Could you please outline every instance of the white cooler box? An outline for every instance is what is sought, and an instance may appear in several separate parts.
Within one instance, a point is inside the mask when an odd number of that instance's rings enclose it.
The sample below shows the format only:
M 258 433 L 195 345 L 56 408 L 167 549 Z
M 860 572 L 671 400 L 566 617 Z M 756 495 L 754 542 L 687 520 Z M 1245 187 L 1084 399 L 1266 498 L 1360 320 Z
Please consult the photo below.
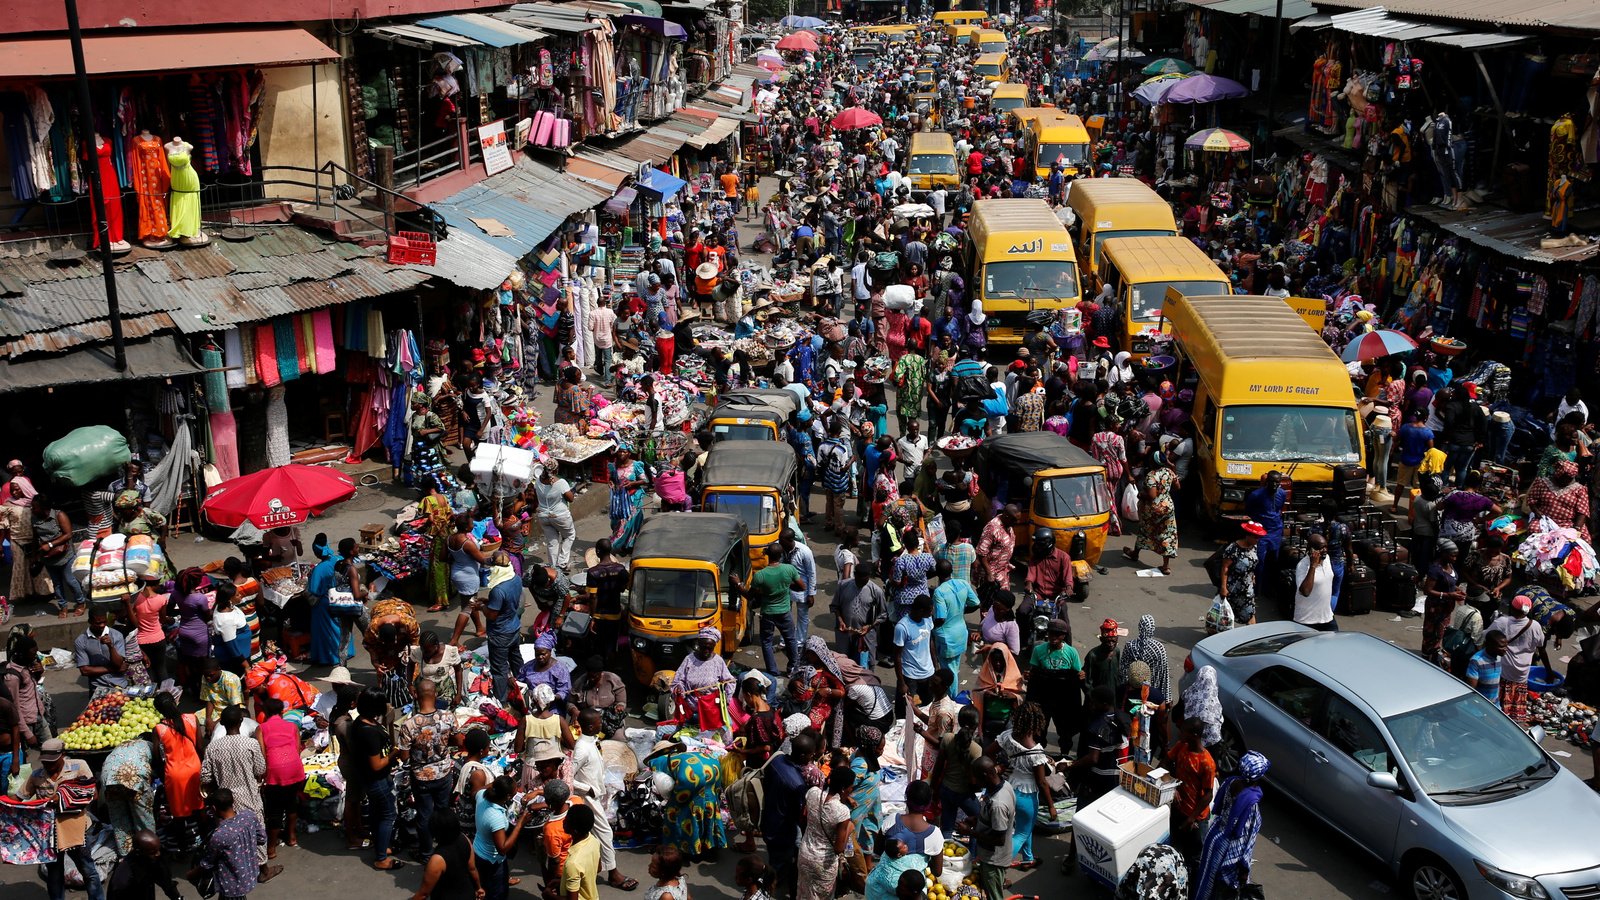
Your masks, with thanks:
M 533 478 L 537 460 L 533 452 L 515 446 L 479 443 L 470 464 L 471 472 L 480 485 L 488 486 L 500 495 L 518 493 L 525 489 Z
M 1104 796 L 1076 814 L 1073 825 L 1078 861 L 1084 873 L 1094 881 L 1114 890 L 1121 877 L 1131 866 L 1142 849 L 1152 844 L 1168 842 L 1170 835 L 1170 807 L 1153 807 L 1120 788 Z

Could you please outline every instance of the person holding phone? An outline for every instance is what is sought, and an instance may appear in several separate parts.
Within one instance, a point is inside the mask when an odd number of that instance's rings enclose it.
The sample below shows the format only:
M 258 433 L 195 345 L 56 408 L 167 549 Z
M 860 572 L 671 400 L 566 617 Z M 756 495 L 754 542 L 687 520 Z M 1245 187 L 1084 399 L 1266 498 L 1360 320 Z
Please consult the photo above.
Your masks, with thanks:
M 1294 621 L 1321 631 L 1338 631 L 1333 611 L 1333 592 L 1335 576 L 1325 537 L 1320 534 L 1311 534 L 1307 541 L 1307 554 L 1298 562 L 1295 572 Z

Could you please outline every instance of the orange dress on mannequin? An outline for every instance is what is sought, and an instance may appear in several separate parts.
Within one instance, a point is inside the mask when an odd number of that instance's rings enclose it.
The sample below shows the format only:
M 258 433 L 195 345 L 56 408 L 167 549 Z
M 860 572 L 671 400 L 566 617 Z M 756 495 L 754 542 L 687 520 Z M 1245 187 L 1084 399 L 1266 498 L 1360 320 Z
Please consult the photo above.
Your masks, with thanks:
M 166 151 L 160 139 L 155 137 L 145 138 L 141 136 L 134 139 L 132 149 L 134 187 L 138 198 L 138 236 L 141 241 L 166 239 L 169 229 L 167 210 L 167 198 L 170 188 L 170 172 Z

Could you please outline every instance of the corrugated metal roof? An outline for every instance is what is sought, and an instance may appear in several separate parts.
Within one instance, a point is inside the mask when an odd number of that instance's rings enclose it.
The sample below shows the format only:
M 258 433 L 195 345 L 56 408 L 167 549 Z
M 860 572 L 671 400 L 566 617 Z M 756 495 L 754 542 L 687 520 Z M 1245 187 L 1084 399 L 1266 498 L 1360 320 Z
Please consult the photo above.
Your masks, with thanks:
M 196 374 L 202 369 L 172 335 L 162 335 L 145 340 L 128 343 L 125 348 L 126 370 L 118 371 L 113 367 L 111 350 L 107 347 L 83 348 L 76 352 L 21 361 L 12 360 L 0 361 L 0 393 L 74 384 L 137 380 Z
M 1353 12 L 1332 15 L 1331 27 L 1344 32 L 1395 40 L 1416 39 L 1461 33 L 1464 29 L 1458 27 L 1426 23 L 1391 16 L 1384 7 L 1374 7 Z
M 700 134 L 689 138 L 688 143 L 697 148 L 703 148 L 724 140 L 738 130 L 740 123 L 736 118 L 720 117 L 712 125 Z
M 1438 19 L 1526 26 L 1566 28 L 1588 31 L 1600 31 L 1600 6 L 1590 0 L 1532 0 L 1511 4 L 1498 0 L 1387 0 L 1383 7 L 1392 13 Z M 1361 0 L 1316 0 L 1318 6 L 1361 10 L 1369 5 Z
M 479 47 L 483 44 L 470 38 L 439 30 L 411 24 L 392 23 L 366 28 L 366 33 L 382 39 L 409 46 L 425 49 L 431 49 L 436 46 L 457 47 Z
M 613 166 L 588 157 L 585 150 L 580 150 L 580 155 L 566 160 L 566 174 L 583 182 L 599 186 L 614 192 L 619 188 L 623 181 L 636 173 L 637 165 L 628 171 L 623 171 Z
M 1290 24 L 1289 29 L 1292 32 L 1307 28 L 1321 28 L 1330 26 L 1333 19 L 1331 15 L 1319 13 Z
M 1491 208 L 1480 208 L 1465 212 L 1443 210 L 1435 207 L 1413 206 L 1407 212 L 1433 223 L 1444 230 L 1472 243 L 1520 260 L 1545 264 L 1582 262 L 1600 256 L 1600 243 L 1593 242 L 1547 249 L 1540 246 L 1542 240 L 1551 236 L 1549 221 L 1537 213 L 1517 213 Z M 1594 224 L 1600 224 L 1596 209 L 1584 209 L 1573 215 L 1583 219 L 1574 230 L 1591 235 Z
M 276 225 L 251 229 L 253 240 L 236 243 L 218 239 L 201 248 L 176 248 L 162 252 L 139 247 L 120 259 L 115 267 L 120 309 L 126 321 L 168 313 L 171 326 L 188 333 L 224 325 L 265 320 L 277 315 L 405 290 L 431 277 L 427 268 L 394 266 L 380 259 L 382 248 L 363 248 L 294 226 Z M 45 264 L 47 256 L 63 241 L 20 241 L 0 246 L 0 269 L 8 283 L 22 283 L 23 293 L 0 296 L 0 338 L 40 347 L 61 350 L 97 339 L 91 336 L 107 329 L 104 284 L 99 266 L 92 260 L 66 267 Z M 317 295 L 291 296 L 280 302 L 269 292 L 305 282 L 327 286 Z
M 463 13 L 419 19 L 416 24 L 429 28 L 465 37 L 494 48 L 504 48 L 538 41 L 549 36 L 545 32 L 516 23 L 499 20 L 482 14 Z
M 1493 33 L 1468 33 L 1466 34 L 1446 35 L 1423 38 L 1425 42 L 1466 49 L 1476 50 L 1507 46 L 1532 40 L 1532 36 L 1524 35 Z
M 1209 7 L 1212 11 L 1233 14 L 1246 14 L 1272 17 L 1276 15 L 1278 0 L 1221 0 Z M 1316 10 L 1308 0 L 1282 0 L 1282 11 L 1284 19 L 1297 19 L 1312 15 Z
M 558 171 L 549 166 L 524 158 L 516 166 L 431 205 L 444 216 L 454 230 L 462 230 L 519 259 L 557 230 L 571 213 L 590 209 L 610 198 L 615 188 L 600 187 Z M 508 237 L 491 236 L 471 222 L 470 218 L 495 219 L 514 233 Z
M 110 323 L 107 319 L 95 322 L 82 323 L 55 331 L 30 334 L 0 345 L 0 356 L 11 359 L 31 354 L 60 352 L 84 344 L 111 340 Z M 169 313 L 156 313 L 148 316 L 126 316 L 122 318 L 122 330 L 125 340 L 133 340 L 175 329 L 175 324 Z
M 466 228 L 452 228 L 446 239 L 438 243 L 436 262 L 431 272 L 434 276 L 468 289 L 489 289 L 497 287 L 516 268 L 518 258 L 488 242 L 474 226 Z

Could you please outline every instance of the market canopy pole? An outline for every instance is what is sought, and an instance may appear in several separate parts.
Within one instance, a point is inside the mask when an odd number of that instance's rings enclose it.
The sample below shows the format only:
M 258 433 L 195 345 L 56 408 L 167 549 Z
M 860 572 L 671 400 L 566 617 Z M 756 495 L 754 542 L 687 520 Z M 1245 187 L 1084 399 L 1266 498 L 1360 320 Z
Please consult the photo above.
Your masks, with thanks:
M 85 152 L 90 155 L 84 167 L 87 171 L 103 272 L 113 350 L 113 364 L 116 372 L 126 371 L 125 350 L 109 228 L 99 166 L 93 157 L 95 129 L 91 96 L 76 0 L 64 0 L 78 93 L 79 125 L 85 140 Z
M 1266 108 L 1266 140 L 1270 142 L 1275 128 L 1275 106 L 1279 69 L 1279 60 L 1281 53 L 1283 0 L 1277 0 L 1274 21 L 1273 48 L 1270 69 Z M 1252 146 L 1252 161 L 1254 157 L 1254 150 Z

